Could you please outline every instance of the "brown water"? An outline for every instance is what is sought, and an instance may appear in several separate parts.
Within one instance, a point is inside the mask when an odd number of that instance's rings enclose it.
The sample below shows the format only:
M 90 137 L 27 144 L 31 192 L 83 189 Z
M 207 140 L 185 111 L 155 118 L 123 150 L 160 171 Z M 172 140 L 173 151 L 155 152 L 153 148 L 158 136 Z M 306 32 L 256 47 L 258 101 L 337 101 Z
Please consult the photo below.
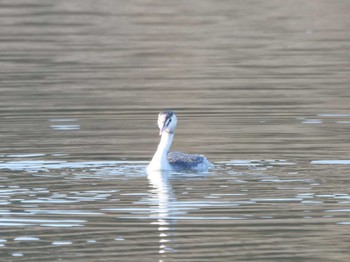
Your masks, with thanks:
M 148 1 L 42 1 L 29 0 L 25 1 L 1 1 L 0 8 L 0 243 L 1 260 L 10 261 L 350 261 L 350 191 L 348 186 L 350 165 L 350 30 L 350 2 L 321 0 L 309 1 Z M 157 113 L 166 107 L 175 110 L 179 119 L 173 150 L 205 154 L 216 167 L 206 174 L 164 174 L 162 178 L 146 175 L 145 168 L 155 149 L 159 138 L 156 123 Z

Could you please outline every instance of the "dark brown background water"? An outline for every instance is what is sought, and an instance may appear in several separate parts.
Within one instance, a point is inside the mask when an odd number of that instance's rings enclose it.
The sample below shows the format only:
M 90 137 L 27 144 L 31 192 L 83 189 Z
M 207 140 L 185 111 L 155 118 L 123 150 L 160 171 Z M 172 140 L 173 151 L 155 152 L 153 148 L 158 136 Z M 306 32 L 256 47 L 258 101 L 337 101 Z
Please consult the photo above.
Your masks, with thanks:
M 0 215 L 0 254 L 5 261 L 138 261 L 349 261 L 350 196 L 348 187 L 350 158 L 350 86 L 350 3 L 346 1 L 196 1 L 41 1 L 0 1 Z M 155 150 L 158 140 L 156 121 L 157 113 L 166 107 L 176 111 L 179 121 L 173 149 L 193 153 L 204 153 L 216 166 L 206 175 L 175 175 L 161 181 L 146 177 L 144 168 Z

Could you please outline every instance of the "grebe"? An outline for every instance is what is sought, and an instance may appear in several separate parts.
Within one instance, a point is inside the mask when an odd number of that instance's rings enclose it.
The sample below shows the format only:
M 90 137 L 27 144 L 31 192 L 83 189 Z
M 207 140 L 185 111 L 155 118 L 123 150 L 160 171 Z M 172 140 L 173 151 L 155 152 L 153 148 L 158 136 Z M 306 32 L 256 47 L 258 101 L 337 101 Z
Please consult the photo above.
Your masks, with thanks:
M 157 149 L 150 163 L 147 168 L 147 171 L 188 171 L 203 172 L 208 170 L 212 165 L 203 155 L 191 154 L 187 154 L 179 152 L 174 152 L 168 153 L 172 143 L 177 122 L 176 115 L 171 111 L 161 111 L 158 116 L 158 126 L 160 130 L 159 134 L 161 137 L 161 139 Z

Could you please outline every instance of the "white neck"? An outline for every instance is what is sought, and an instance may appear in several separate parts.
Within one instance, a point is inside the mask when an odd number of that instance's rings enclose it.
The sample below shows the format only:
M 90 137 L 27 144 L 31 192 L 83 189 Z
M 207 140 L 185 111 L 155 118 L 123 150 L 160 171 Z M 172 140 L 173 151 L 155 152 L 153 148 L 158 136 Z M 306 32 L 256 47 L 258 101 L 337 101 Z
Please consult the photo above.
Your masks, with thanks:
M 167 156 L 173 140 L 174 134 L 175 133 L 171 133 L 163 132 L 161 138 L 160 142 L 156 151 L 150 163 L 147 168 L 147 170 L 170 170 L 172 169 L 167 159 Z

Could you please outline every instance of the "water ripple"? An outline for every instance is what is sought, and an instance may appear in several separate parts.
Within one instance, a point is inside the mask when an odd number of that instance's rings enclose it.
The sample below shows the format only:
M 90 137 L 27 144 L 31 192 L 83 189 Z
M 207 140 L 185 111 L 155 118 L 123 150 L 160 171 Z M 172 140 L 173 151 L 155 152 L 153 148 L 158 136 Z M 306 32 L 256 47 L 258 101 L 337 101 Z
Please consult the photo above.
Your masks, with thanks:
M 350 165 L 350 160 L 315 160 L 311 161 L 311 164 L 318 165 Z

